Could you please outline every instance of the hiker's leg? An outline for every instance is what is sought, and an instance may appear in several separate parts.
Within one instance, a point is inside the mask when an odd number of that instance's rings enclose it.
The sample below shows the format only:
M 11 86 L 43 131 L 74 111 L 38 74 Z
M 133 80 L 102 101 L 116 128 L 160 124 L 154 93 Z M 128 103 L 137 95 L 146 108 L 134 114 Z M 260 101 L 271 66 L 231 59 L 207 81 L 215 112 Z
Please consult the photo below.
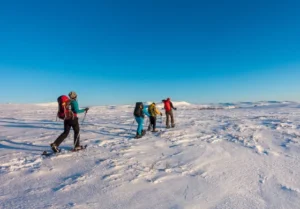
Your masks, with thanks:
M 63 142 L 66 137 L 67 139 L 67 137 L 69 133 L 71 128 L 70 121 L 71 120 L 65 120 L 64 123 L 64 132 L 56 139 L 54 143 L 57 147 Z
M 169 127 L 169 121 L 170 113 L 168 112 L 166 112 L 166 126 Z
M 171 123 L 171 124 L 173 128 L 175 124 L 174 119 L 173 111 L 170 111 Z
M 153 128 L 154 131 L 156 128 L 156 117 L 151 117 Z
M 138 124 L 137 130 L 137 134 L 140 135 L 142 134 L 143 127 L 142 123 L 143 125 L 143 121 L 141 117 L 136 117 L 136 121 Z
M 148 131 L 150 131 L 152 126 L 153 126 L 152 121 L 152 117 L 151 115 L 149 120 L 150 120 L 148 127 Z
M 80 146 L 80 129 L 79 124 L 77 116 L 73 121 L 73 123 L 72 127 L 74 131 L 74 146 L 76 147 Z

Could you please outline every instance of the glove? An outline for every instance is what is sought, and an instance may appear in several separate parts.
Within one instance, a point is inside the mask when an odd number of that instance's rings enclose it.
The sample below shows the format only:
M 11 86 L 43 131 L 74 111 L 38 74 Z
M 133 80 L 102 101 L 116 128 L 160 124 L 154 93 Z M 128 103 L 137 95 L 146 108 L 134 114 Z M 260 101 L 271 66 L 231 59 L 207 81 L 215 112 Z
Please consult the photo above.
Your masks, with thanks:
M 89 108 L 85 108 L 85 111 L 88 112 Z
M 161 116 L 164 114 L 160 113 L 160 117 Z
M 174 108 L 174 110 L 177 110 L 177 108 Z

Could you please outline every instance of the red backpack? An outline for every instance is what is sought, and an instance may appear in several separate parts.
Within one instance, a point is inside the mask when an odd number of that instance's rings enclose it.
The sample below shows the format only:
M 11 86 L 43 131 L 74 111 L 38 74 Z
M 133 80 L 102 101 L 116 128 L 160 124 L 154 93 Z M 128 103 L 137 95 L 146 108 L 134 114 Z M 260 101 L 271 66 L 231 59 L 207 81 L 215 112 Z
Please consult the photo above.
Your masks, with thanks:
M 72 111 L 70 109 L 70 100 L 68 96 L 64 95 L 57 97 L 58 106 L 58 110 L 57 117 L 64 120 L 67 119 L 69 119 L 73 117 L 74 115 Z
M 164 100 L 164 107 L 167 112 L 171 110 L 171 107 L 170 100 Z

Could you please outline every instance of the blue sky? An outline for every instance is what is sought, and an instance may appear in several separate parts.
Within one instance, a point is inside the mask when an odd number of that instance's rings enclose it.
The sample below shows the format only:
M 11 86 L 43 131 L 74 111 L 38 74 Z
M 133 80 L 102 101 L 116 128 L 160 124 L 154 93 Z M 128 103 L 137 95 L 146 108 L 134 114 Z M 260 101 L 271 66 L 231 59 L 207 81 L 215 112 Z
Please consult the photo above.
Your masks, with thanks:
M 78 92 L 80 105 L 132 104 L 138 101 L 158 101 L 169 96 L 174 100 L 183 100 L 196 103 L 272 100 L 288 100 L 299 101 L 300 93 L 300 22 L 300 1 L 218 1 L 214 0 L 210 1 L 163 1 L 123 1 L 119 0 L 85 1 L 13 1 L 1 2 L 0 13 L 0 86 L 0 102 L 26 103 L 55 102 L 57 97 L 72 90 Z

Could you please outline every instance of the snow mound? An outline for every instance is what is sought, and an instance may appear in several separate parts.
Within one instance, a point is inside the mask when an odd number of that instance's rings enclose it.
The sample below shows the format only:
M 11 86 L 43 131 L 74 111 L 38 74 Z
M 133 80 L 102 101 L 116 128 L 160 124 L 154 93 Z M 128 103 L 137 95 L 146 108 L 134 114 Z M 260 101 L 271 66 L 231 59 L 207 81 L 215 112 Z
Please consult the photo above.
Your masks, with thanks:
M 188 106 L 192 104 L 185 101 L 170 101 L 174 104 L 172 105 L 177 105 Z M 143 103 L 148 105 L 152 104 L 154 102 L 158 105 L 160 104 L 164 104 L 160 101 L 160 102 L 150 101 L 145 102 Z
M 178 106 L 191 106 L 192 104 L 184 101 L 180 101 L 176 102 L 177 101 L 173 102 L 172 102 L 175 107 L 175 105 Z
M 33 105 L 35 105 L 45 107 L 51 107 L 56 106 L 59 104 L 56 102 L 50 102 L 48 103 L 37 103 Z

